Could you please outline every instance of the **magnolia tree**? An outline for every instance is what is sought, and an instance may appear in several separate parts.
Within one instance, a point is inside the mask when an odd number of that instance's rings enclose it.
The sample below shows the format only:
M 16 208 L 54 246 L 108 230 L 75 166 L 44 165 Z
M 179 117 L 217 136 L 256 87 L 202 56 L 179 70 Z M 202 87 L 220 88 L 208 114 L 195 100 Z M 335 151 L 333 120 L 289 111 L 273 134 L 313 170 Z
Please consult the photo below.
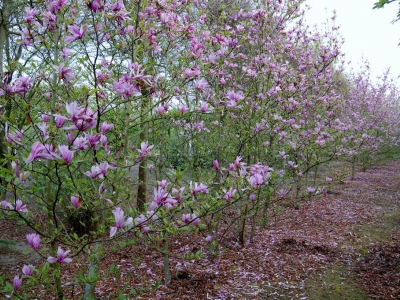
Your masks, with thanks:
M 64 298 L 64 281 L 82 286 L 85 299 L 93 298 L 101 260 L 107 256 L 102 245 L 115 239 L 124 239 L 134 243 L 139 239 L 158 250 L 163 256 L 165 285 L 171 282 L 169 239 L 177 232 L 192 230 L 202 234 L 209 245 L 210 259 L 218 253 L 218 242 L 231 230 L 242 245 L 246 240 L 246 223 L 252 218 L 249 241 L 260 218 L 267 223 L 271 205 L 287 197 L 292 189 L 298 195 L 314 195 L 317 190 L 316 181 L 311 186 L 304 178 L 310 170 L 341 155 L 350 155 L 354 150 L 369 153 L 398 138 L 398 128 L 388 126 L 398 123 L 397 90 L 386 80 L 375 88 L 364 75 L 349 77 L 345 89 L 340 84 L 343 80 L 341 41 L 335 27 L 319 34 L 304 25 L 304 12 L 300 10 L 301 1 L 264 1 L 222 13 L 215 20 L 215 2 L 210 11 L 206 1 L 58 1 L 39 2 L 26 7 L 19 42 L 23 59 L 18 76 L 2 83 L 1 92 L 4 101 L 10 101 L 17 109 L 2 116 L 9 150 L 3 162 L 13 162 L 15 169 L 4 167 L 0 174 L 6 184 L 7 196 L 1 203 L 4 216 L 18 215 L 32 231 L 26 241 L 47 261 L 40 266 L 25 266 L 15 280 L 4 289 L 19 298 L 25 287 L 41 284 L 60 299 Z M 63 265 L 79 258 L 90 270 L 71 279 L 63 275 Z M 360 138 L 369 142 L 355 143 Z

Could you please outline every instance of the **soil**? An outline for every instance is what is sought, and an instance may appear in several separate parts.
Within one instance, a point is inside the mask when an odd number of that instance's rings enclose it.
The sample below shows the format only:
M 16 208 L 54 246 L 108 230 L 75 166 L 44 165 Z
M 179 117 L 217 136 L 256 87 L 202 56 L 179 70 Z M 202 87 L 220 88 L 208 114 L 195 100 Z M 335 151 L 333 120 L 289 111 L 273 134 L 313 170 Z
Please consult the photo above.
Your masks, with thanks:
M 101 263 L 102 278 L 96 284 L 96 298 L 101 299 L 400 299 L 400 172 L 400 161 L 394 161 L 387 164 L 370 168 L 363 172 L 356 173 L 353 180 L 343 180 L 341 184 L 334 186 L 326 196 L 321 195 L 310 200 L 305 199 L 298 208 L 282 204 L 279 215 L 271 219 L 266 227 L 257 226 L 253 244 L 247 240 L 246 245 L 240 245 L 233 234 L 228 233 L 220 241 L 217 255 L 213 260 L 209 254 L 204 232 L 194 235 L 189 232 L 169 239 L 172 282 L 167 286 L 163 284 L 163 256 L 150 246 L 147 239 L 129 235 L 116 242 L 104 245 L 105 255 Z M 6 250 L 14 252 L 7 264 L 0 265 L 0 272 L 9 283 L 15 275 L 20 275 L 22 266 L 27 263 L 39 265 L 45 258 L 31 257 L 32 253 L 25 252 L 25 235 L 31 232 L 15 220 L 0 220 L 0 253 L 3 260 Z M 76 255 L 71 264 L 61 264 L 63 279 L 87 273 L 87 265 Z M 83 284 L 70 282 L 64 286 L 66 299 L 81 299 Z M 27 299 L 55 299 L 53 287 L 37 287 L 33 296 Z M 0 293 L 4 298 L 9 296 Z M 21 289 L 20 293 L 28 292 Z

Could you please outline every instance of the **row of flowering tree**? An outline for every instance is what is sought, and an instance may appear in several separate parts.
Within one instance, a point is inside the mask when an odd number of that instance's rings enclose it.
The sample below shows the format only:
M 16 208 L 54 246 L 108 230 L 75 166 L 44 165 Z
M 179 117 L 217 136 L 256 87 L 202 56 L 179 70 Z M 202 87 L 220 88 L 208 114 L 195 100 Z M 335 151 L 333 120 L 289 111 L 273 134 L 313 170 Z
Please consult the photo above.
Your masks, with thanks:
M 7 285 L 3 290 L 22 298 L 28 289 L 39 284 L 45 287 L 44 293 L 54 292 L 59 299 L 65 298 L 64 280 L 82 287 L 85 299 L 93 298 L 101 261 L 107 257 L 102 245 L 115 239 L 140 239 L 155 247 L 164 257 L 164 284 L 170 284 L 169 240 L 172 235 L 189 228 L 198 231 L 206 238 L 212 259 L 219 240 L 231 229 L 241 244 L 252 239 L 255 225 L 267 223 L 271 205 L 286 198 L 299 199 L 325 191 L 332 178 L 320 186 L 308 179 L 308 173 L 317 171 L 320 165 L 340 158 L 369 160 L 385 147 L 396 145 L 399 137 L 399 114 L 397 88 L 385 75 L 377 85 L 370 81 L 367 71 L 345 76 L 343 69 L 344 56 L 340 51 L 341 40 L 336 27 L 319 33 L 305 26 L 301 0 L 247 2 L 244 7 L 231 7 L 230 11 L 215 9 L 215 3 L 200 0 L 114 1 L 49 0 L 27 3 L 20 23 L 13 26 L 4 38 L 0 36 L 1 55 L 13 40 L 20 52 L 16 60 L 6 60 L 5 69 L 13 70 L 2 83 L 4 141 L 1 145 L 3 190 L 2 212 L 5 217 L 20 217 L 32 231 L 26 241 L 45 259 L 42 266 L 26 266 L 14 277 L 14 285 Z M 62 265 L 79 257 L 88 267 L 88 271 L 70 279 L 62 275 Z M 13 32 L 18 32 L 18 39 L 11 38 Z M 250 231 L 247 223 L 252 219 Z

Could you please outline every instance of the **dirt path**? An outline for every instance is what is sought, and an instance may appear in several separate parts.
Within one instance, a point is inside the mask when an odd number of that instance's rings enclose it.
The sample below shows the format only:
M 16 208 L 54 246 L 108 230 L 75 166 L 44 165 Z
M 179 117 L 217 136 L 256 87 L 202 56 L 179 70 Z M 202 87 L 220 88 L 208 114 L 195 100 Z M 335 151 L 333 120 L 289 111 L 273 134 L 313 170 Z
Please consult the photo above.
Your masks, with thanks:
M 341 258 L 322 274 L 318 274 L 306 282 L 308 299 L 400 299 L 400 213 L 399 209 L 400 199 L 400 162 L 394 162 L 385 165 L 373 167 L 365 172 L 358 172 L 353 180 L 335 188 L 339 195 L 335 200 L 343 199 L 349 203 L 357 203 L 376 212 L 376 217 L 366 222 L 366 214 L 358 216 L 358 222 L 353 231 L 348 233 L 348 237 L 343 245 L 344 250 Z

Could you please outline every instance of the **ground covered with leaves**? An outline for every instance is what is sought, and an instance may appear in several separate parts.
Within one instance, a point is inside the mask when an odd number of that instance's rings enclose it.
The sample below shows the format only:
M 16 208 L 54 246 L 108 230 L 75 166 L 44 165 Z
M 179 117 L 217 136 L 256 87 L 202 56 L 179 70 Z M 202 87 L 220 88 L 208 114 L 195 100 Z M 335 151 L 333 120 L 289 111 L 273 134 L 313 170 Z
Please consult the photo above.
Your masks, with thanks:
M 175 236 L 170 238 L 172 282 L 169 286 L 163 285 L 163 257 L 144 240 L 140 241 L 129 235 L 123 240 L 104 245 L 107 253 L 101 264 L 102 279 L 96 284 L 96 296 L 100 299 L 118 299 L 118 291 L 132 299 L 342 299 L 400 299 L 400 213 L 398 209 L 400 201 L 400 161 L 384 165 L 373 167 L 364 172 L 357 172 L 353 180 L 348 179 L 332 188 L 328 195 L 304 200 L 299 208 L 287 206 L 277 217 L 271 219 L 266 227 L 258 227 L 253 242 L 240 245 L 233 235 L 228 234 L 221 240 L 217 255 L 213 258 L 209 255 L 204 234 Z M 0 224 L 1 240 L 25 241 L 26 230 L 20 223 L 1 220 Z M 80 263 L 76 256 L 71 264 L 62 264 L 62 272 L 66 278 L 87 270 L 87 265 Z M 26 262 L 27 257 L 21 254 L 19 258 L 20 263 L 1 267 L 0 272 L 12 280 Z M 65 287 L 67 299 L 79 299 L 82 293 L 82 287 L 71 282 Z M 36 290 L 39 299 L 51 299 L 45 291 Z M 129 245 L 128 240 L 135 240 L 134 244 Z

